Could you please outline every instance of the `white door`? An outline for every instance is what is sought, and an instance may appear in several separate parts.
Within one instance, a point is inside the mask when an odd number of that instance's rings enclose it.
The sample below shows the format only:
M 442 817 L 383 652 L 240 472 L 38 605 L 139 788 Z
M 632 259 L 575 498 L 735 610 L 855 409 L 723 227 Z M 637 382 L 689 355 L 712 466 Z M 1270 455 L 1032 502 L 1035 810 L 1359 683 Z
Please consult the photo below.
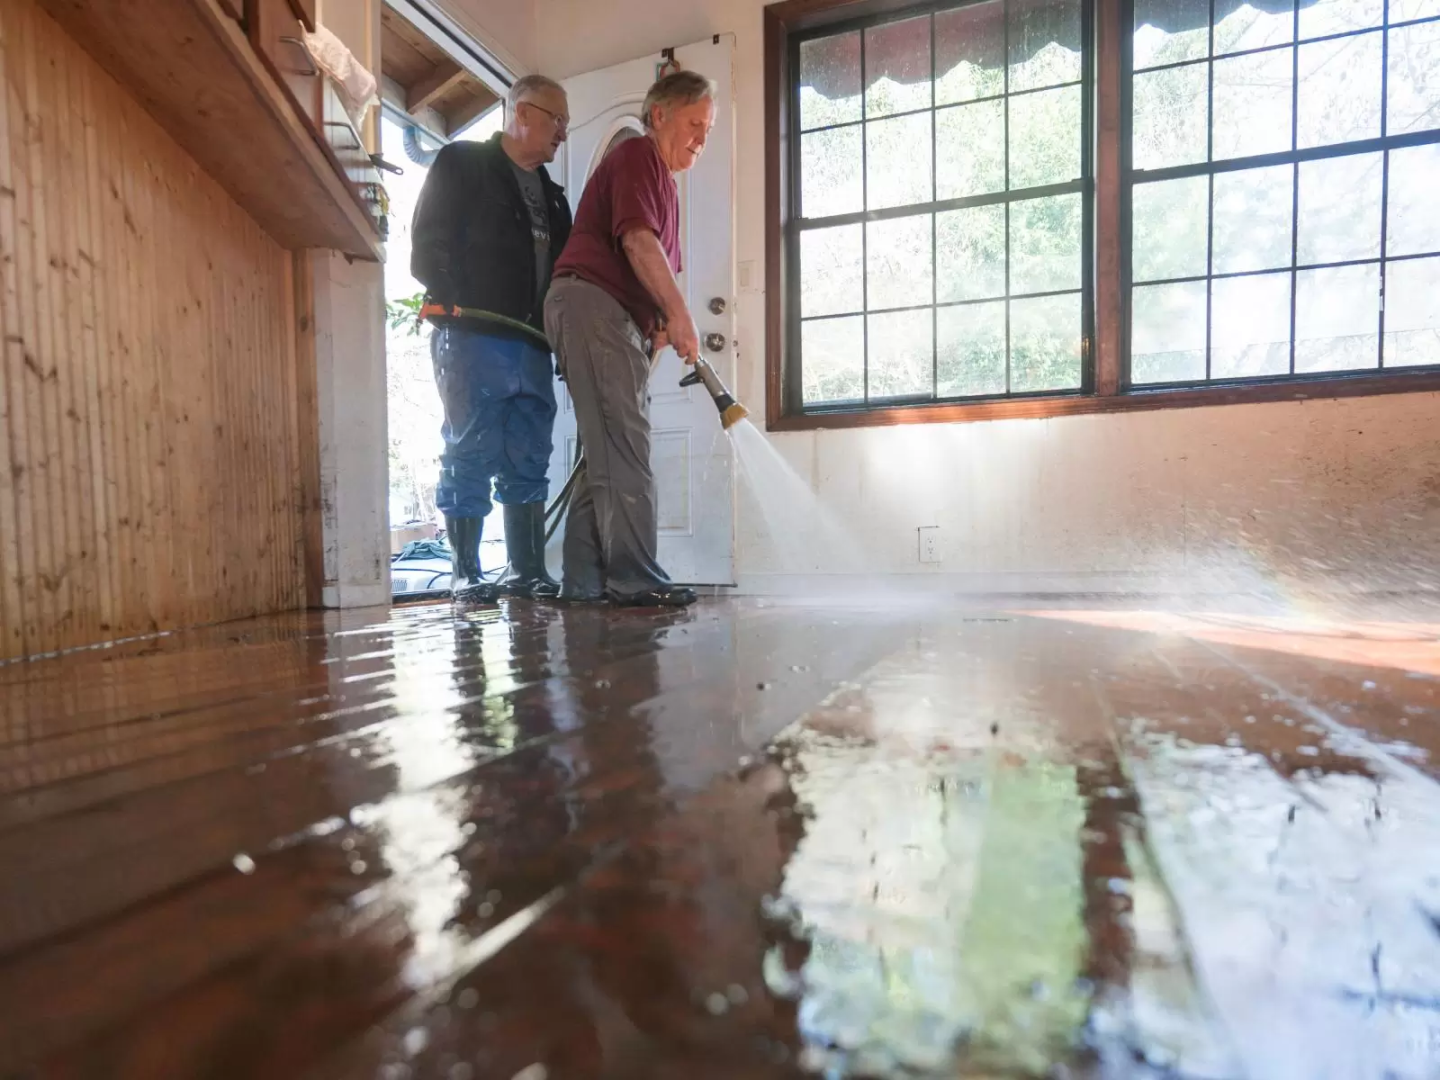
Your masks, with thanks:
M 651 379 L 652 465 L 656 479 L 660 563 L 675 582 L 687 584 L 732 584 L 734 536 L 733 450 L 712 400 L 702 387 L 681 388 L 678 383 L 687 370 L 674 351 L 666 348 Z M 680 200 L 680 232 L 685 269 L 679 282 L 703 340 L 710 334 L 720 334 L 725 343 L 716 351 L 701 352 L 731 388 L 735 381 L 733 187 L 734 120 L 732 102 L 733 35 L 726 34 L 674 51 L 679 66 L 708 76 L 718 85 L 716 125 L 704 153 L 695 168 L 677 177 Z M 555 166 L 574 209 L 591 174 L 611 146 L 641 133 L 641 103 L 657 75 L 658 54 L 565 80 L 572 120 L 567 141 Z M 562 383 L 551 470 L 552 493 L 558 491 L 574 463 L 576 442 L 575 415 Z

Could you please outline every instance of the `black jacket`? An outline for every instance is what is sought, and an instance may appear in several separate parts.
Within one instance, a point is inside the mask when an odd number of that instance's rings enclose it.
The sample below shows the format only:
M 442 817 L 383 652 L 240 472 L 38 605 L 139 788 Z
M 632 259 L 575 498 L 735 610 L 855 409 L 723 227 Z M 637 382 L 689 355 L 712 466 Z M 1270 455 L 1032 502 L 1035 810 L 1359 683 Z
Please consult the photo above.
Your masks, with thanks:
M 529 213 L 498 133 L 487 142 L 453 142 L 440 149 L 421 190 L 412 225 L 411 274 L 425 286 L 430 297 L 443 305 L 478 309 L 529 326 L 543 335 L 543 295 L 537 295 L 534 243 Z M 571 227 L 571 212 L 562 188 L 552 181 L 543 165 L 539 170 L 549 209 L 551 268 L 565 246 Z

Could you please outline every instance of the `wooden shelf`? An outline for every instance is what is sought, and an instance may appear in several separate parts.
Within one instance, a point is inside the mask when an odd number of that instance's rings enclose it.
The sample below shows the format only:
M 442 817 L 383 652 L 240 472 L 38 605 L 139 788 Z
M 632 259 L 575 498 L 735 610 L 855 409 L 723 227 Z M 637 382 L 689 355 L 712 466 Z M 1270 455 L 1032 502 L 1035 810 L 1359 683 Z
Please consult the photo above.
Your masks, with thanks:
M 250 45 L 240 25 L 212 0 L 42 0 L 41 4 L 100 65 L 130 91 L 180 145 L 278 242 L 289 249 L 331 248 L 357 257 L 379 259 L 382 248 L 377 228 L 293 104 Z

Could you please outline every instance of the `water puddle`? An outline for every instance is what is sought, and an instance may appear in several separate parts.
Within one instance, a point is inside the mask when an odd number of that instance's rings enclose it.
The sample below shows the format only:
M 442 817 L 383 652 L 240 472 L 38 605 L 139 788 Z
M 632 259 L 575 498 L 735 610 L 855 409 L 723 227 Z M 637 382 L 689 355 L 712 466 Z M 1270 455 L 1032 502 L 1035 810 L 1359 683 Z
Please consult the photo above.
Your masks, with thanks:
M 1082 1052 L 1091 989 L 1081 976 L 1086 953 L 1080 834 L 1086 812 L 1073 765 L 1024 758 L 990 748 L 989 720 L 931 726 L 892 716 L 886 705 L 887 664 L 865 677 L 866 689 L 847 687 L 778 740 L 772 751 L 787 772 L 805 831 L 765 912 L 804 946 L 799 955 L 776 945 L 765 959 L 766 983 L 774 994 L 795 1000 L 805 1066 L 830 1077 L 952 1077 L 958 1065 L 979 1075 L 1045 1075 Z

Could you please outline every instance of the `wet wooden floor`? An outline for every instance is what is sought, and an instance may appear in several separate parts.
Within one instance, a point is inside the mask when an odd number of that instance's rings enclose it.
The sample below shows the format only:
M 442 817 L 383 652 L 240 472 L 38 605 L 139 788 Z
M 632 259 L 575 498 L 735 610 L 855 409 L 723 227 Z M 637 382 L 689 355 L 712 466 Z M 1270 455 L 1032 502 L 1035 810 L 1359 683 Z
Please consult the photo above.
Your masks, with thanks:
M 1115 610 L 1009 612 L 916 607 L 717 602 L 675 615 L 518 605 L 455 615 L 446 606 L 266 619 L 0 669 L 0 1075 L 96 1078 L 645 1078 L 1136 1076 L 1295 1080 L 1440 1077 L 1440 623 Z

